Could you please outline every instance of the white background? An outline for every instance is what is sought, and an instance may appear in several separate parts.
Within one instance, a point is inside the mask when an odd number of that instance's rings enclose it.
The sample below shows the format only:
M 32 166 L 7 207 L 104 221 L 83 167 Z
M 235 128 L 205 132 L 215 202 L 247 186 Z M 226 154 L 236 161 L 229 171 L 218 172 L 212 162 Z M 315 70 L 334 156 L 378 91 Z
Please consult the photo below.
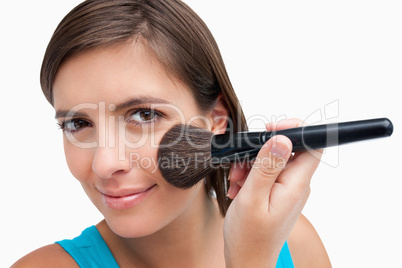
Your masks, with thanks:
M 400 1 L 343 0 L 339 1 L 246 1 L 186 0 L 188 4 L 204 19 L 217 39 L 233 84 L 253 129 L 261 128 L 264 120 L 298 117 L 312 124 L 346 121 L 388 116 L 393 122 L 396 130 L 391 138 L 359 143 L 327 150 L 322 164 L 313 179 L 311 195 L 304 212 L 316 228 L 326 247 L 334 267 L 402 267 L 400 260 L 402 233 L 401 163 L 398 156 L 401 149 L 401 108 L 400 100 L 402 85 L 402 6 Z M 39 84 L 39 69 L 47 43 L 54 29 L 63 16 L 80 1 L 21 0 L 4 2 L 0 11 L 1 43 L 0 73 L 1 115 L 1 173 L 0 267 L 6 267 L 28 252 L 57 240 L 75 237 L 85 228 L 100 221 L 102 217 L 89 201 L 80 186 L 70 174 L 64 160 L 61 133 L 56 127 L 53 110 L 42 95 Z

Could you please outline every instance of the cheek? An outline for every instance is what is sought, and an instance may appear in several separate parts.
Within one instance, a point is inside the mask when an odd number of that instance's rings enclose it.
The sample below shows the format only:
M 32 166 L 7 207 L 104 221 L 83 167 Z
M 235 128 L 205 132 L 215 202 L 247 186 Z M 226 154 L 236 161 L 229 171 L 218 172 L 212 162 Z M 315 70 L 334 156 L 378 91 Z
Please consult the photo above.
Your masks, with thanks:
M 126 142 L 124 148 L 125 152 L 125 156 L 128 161 L 129 168 L 133 174 L 138 172 L 145 173 L 151 177 L 158 177 L 160 173 L 158 169 L 158 162 L 157 157 L 160 138 L 161 135 L 152 133 L 144 135 L 141 139 L 145 142 L 138 144 Z
M 164 216 L 160 220 L 167 224 L 177 219 L 189 220 L 197 218 L 196 215 L 197 211 L 202 207 L 202 203 L 206 195 L 203 183 L 200 183 L 190 189 L 185 190 L 176 188 L 172 186 L 166 188 L 167 192 L 164 199 L 160 204 L 165 204 L 160 207 L 160 214 Z
M 92 169 L 93 154 L 91 149 L 83 149 L 78 147 L 74 145 L 64 137 L 63 141 L 64 145 L 64 149 L 66 161 L 70 171 L 75 178 L 81 182 L 86 178 L 88 178 L 90 173 Z

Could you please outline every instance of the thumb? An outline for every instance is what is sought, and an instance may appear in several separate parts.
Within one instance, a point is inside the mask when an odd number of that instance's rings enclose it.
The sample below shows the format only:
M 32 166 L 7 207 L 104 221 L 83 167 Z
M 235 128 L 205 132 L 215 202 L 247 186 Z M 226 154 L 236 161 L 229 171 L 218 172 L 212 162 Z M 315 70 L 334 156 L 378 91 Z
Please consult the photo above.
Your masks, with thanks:
M 267 141 L 260 150 L 251 169 L 248 177 L 242 189 L 243 194 L 247 195 L 247 199 L 251 202 L 257 202 L 261 204 L 266 204 L 265 200 L 268 200 L 272 187 L 281 172 L 284 168 L 291 154 L 292 148 L 292 143 L 288 138 L 282 135 L 277 135 Z

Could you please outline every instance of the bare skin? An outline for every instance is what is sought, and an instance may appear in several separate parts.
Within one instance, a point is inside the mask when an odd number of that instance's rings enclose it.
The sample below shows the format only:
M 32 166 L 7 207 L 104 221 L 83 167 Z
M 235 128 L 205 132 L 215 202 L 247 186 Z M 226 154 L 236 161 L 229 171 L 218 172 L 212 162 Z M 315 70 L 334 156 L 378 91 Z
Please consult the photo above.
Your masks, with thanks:
M 301 215 L 288 238 L 288 242 L 290 250 L 295 267 L 305 268 L 312 267 L 331 267 L 328 256 L 322 243 L 318 235 L 313 227 L 303 215 Z M 70 255 L 62 248 L 57 244 L 51 244 L 33 251 L 16 262 L 12 267 L 49 267 L 74 268 L 79 267 Z M 141 266 L 134 264 L 129 260 L 124 257 L 119 257 L 115 253 L 115 257 L 118 261 L 120 267 L 141 267 Z M 106 228 L 104 220 L 97 225 L 100 230 L 105 240 L 110 240 L 114 238 L 107 238 L 108 235 L 113 237 L 116 234 L 105 234 L 109 231 L 102 230 Z M 211 266 L 209 267 L 225 267 L 225 263 L 221 265 Z M 124 250 L 119 253 L 124 255 Z M 181 267 L 176 265 L 175 267 Z
M 317 233 L 301 213 L 310 191 L 310 181 L 320 159 L 305 152 L 292 156 L 290 141 L 283 136 L 266 143 L 256 159 L 281 160 L 287 167 L 254 165 L 252 169 L 233 168 L 230 175 L 231 181 L 230 198 L 234 199 L 225 218 L 221 217 L 216 201 L 208 197 L 201 182 L 188 190 L 177 189 L 166 182 L 158 171 L 151 168 L 131 168 L 129 160 L 133 152 L 149 159 L 155 159 L 157 150 L 149 141 L 139 148 L 125 148 L 123 159 L 119 146 L 110 146 L 110 140 L 117 144 L 121 142 L 117 127 L 103 136 L 101 121 L 107 126 L 120 123 L 110 119 L 124 117 L 126 135 L 132 142 L 145 132 L 159 140 L 170 126 L 181 121 L 177 112 L 166 107 L 158 107 L 164 116 L 149 118 L 137 110 L 144 109 L 144 103 L 139 107 L 138 103 L 127 105 L 127 100 L 141 96 L 142 100 L 157 96 L 181 111 L 187 123 L 195 117 L 202 115 L 210 124 L 203 125 L 214 133 L 222 133 L 226 127 L 227 121 L 217 119 L 229 113 L 220 97 L 212 110 L 205 114 L 198 111 L 195 101 L 186 86 L 171 79 L 153 56 L 148 53 L 142 44 L 114 46 L 89 51 L 72 58 L 63 64 L 57 75 L 54 87 L 55 108 L 62 120 L 80 120 L 80 124 L 69 124 L 70 129 L 79 126 L 79 131 L 64 132 L 64 146 L 67 163 L 74 177 L 80 182 L 88 196 L 105 218 L 97 227 L 120 267 L 251 267 L 274 267 L 283 243 L 288 240 L 295 267 L 330 267 L 330 262 Z M 39 249 L 27 255 L 15 263 L 12 267 L 52 266 L 65 267 L 78 267 L 72 258 L 56 243 Z M 112 194 L 124 189 L 146 189 L 147 195 L 135 205 L 108 202 L 105 193 Z M 69 118 L 65 111 L 73 110 L 83 103 L 99 105 L 80 109 L 80 118 Z M 301 123 L 296 120 L 283 121 L 281 126 L 267 125 L 267 129 L 291 127 Z M 79 145 L 102 142 L 103 138 L 107 138 L 105 145 L 86 148 Z M 104 102 L 106 107 L 124 107 L 120 109 L 106 109 L 102 115 L 97 107 Z M 146 102 L 147 107 L 155 104 Z M 153 125 L 152 133 L 148 124 Z

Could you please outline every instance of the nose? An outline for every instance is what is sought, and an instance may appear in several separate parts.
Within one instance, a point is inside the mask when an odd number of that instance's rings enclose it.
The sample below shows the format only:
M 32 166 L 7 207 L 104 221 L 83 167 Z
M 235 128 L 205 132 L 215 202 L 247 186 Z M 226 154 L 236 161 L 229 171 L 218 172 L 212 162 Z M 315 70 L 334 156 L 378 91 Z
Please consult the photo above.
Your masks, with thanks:
M 118 173 L 127 173 L 130 169 L 130 165 L 128 160 L 123 149 L 119 145 L 119 140 L 118 127 L 114 126 L 116 123 L 114 117 L 108 116 L 110 117 L 100 118 L 99 121 L 101 122 L 99 128 L 97 133 L 99 138 L 98 142 L 98 146 L 95 148 L 95 152 L 93 157 L 92 168 L 93 172 L 98 175 L 98 177 L 106 179 L 111 178 Z
M 130 165 L 129 160 L 124 152 L 120 152 L 121 148 L 118 146 L 113 146 L 108 145 L 104 146 L 98 146 L 96 149 L 92 165 L 92 170 L 101 178 L 112 178 L 115 174 L 120 173 L 127 173 L 130 169 Z
M 96 150 L 92 165 L 92 170 L 101 178 L 105 178 L 105 179 L 113 177 L 114 174 L 121 173 L 125 173 L 130 170 L 129 161 L 126 156 L 119 156 L 118 152 L 119 148 L 103 147 L 97 147 Z

